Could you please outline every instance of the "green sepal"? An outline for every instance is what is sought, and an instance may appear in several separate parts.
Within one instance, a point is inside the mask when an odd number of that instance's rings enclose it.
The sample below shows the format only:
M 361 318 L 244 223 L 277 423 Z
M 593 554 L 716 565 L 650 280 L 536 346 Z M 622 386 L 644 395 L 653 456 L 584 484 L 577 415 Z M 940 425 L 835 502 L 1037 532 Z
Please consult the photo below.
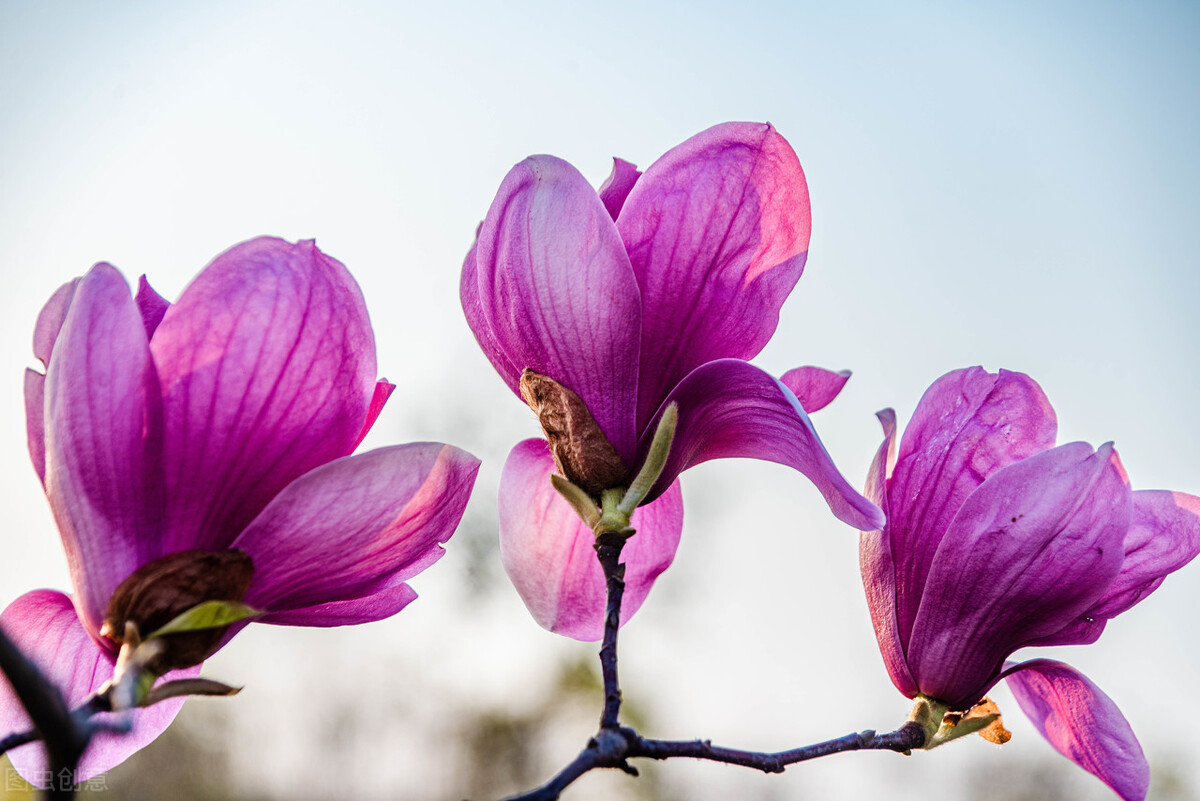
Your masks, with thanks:
M 214 600 L 201 603 L 182 613 L 144 638 L 144 642 L 167 635 L 224 627 L 240 621 L 259 616 L 262 612 L 238 601 L 224 601 Z
M 551 473 L 550 480 L 553 488 L 570 504 L 577 514 L 589 528 L 595 527 L 600 518 L 600 512 L 592 498 L 581 488 L 557 473 Z

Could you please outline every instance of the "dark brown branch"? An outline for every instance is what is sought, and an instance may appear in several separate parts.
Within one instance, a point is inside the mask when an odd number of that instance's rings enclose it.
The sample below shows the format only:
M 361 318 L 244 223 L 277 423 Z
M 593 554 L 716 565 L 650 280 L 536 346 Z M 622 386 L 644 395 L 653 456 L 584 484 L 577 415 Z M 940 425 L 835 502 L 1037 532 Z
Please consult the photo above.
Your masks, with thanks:
M 598 768 L 617 768 L 637 774 L 627 763 L 627 759 L 640 757 L 653 759 L 692 758 L 743 766 L 769 773 L 782 773 L 789 765 L 839 753 L 858 750 L 889 750 L 906 754 L 924 744 L 925 731 L 916 723 L 907 723 L 896 731 L 881 735 L 866 731 L 803 747 L 779 752 L 754 752 L 715 746 L 706 740 L 668 741 L 644 738 L 631 728 L 623 727 L 601 731 L 570 764 L 543 786 L 531 792 L 513 797 L 508 801 L 555 801 L 570 784 L 589 771 Z
M 625 568 L 619 559 L 626 537 L 614 532 L 604 532 L 597 537 L 595 548 L 606 579 L 607 598 L 603 639 L 600 654 L 605 700 L 599 731 L 575 759 L 543 786 L 512 798 L 507 801 L 556 801 L 567 787 L 590 770 L 601 768 L 616 768 L 637 776 L 637 770 L 628 763 L 629 759 L 641 757 L 660 760 L 674 758 L 694 758 L 748 767 L 768 773 L 782 773 L 789 765 L 842 752 L 860 750 L 888 750 L 907 754 L 925 744 L 925 730 L 918 724 L 909 722 L 896 731 L 881 735 L 866 731 L 803 747 L 779 752 L 755 752 L 715 746 L 708 740 L 670 741 L 644 738 L 633 729 L 619 725 L 621 698 L 617 668 L 617 643 Z
M 624 579 L 625 565 L 618 561 L 626 539 L 623 535 L 613 532 L 604 532 L 597 537 L 595 549 L 606 578 L 607 599 L 603 640 L 600 654 L 605 700 L 600 724 L 601 730 L 617 727 L 621 700 L 617 668 L 617 641 L 621 606 L 625 585 Z
M 112 711 L 111 700 L 107 692 L 93 695 L 82 704 L 76 707 L 72 712 L 73 717 L 78 721 L 88 721 L 96 714 Z M 41 733 L 35 728 L 22 732 L 15 732 L 0 739 L 0 756 L 15 748 L 42 740 Z M 115 731 L 123 731 L 121 726 L 102 726 L 94 723 L 90 724 L 97 730 L 111 729 Z

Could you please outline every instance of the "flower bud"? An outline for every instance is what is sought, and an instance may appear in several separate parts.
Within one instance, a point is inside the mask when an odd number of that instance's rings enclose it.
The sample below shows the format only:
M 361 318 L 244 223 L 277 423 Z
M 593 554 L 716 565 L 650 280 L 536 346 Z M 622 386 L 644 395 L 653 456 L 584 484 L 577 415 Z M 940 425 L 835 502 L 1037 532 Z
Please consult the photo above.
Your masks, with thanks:
M 630 479 L 629 471 L 581 398 L 571 390 L 551 378 L 527 369 L 522 373 L 519 386 L 522 396 L 537 415 L 547 439 L 558 471 L 567 479 L 597 498 L 606 489 L 628 486 Z
M 208 601 L 242 601 L 253 577 L 253 562 L 246 553 L 236 550 L 217 552 L 189 550 L 174 553 L 144 565 L 124 580 L 111 596 L 101 633 L 120 645 L 125 643 L 128 624 L 132 623 L 138 636 L 144 639 L 184 612 Z M 228 626 L 163 635 L 164 647 L 150 668 L 160 675 L 170 670 L 199 664 L 217 649 Z

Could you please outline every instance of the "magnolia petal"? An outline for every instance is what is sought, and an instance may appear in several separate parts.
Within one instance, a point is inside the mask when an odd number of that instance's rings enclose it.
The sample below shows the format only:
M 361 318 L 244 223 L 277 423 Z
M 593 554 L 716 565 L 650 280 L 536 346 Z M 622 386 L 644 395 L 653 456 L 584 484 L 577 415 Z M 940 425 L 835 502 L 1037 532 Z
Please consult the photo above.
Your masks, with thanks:
M 36 321 L 33 342 L 34 355 L 45 365 L 49 364 L 53 349 L 73 300 L 80 277 L 61 285 L 42 308 Z
M 885 666 L 897 689 L 907 697 L 914 697 L 920 690 L 906 663 L 896 616 L 896 590 L 895 565 L 889 539 L 882 530 L 861 532 L 859 547 L 860 570 L 873 625 Z M 884 515 L 888 514 L 886 483 L 889 464 L 895 453 L 896 416 L 891 408 L 880 411 L 877 415 L 884 429 L 884 439 L 877 451 L 867 476 L 865 496 L 881 508 Z
M 631 463 L 636 442 L 634 420 L 641 325 L 641 306 L 637 284 L 615 226 L 595 192 L 572 165 L 551 156 L 534 156 L 515 166 L 507 175 L 479 231 L 475 264 L 480 307 L 488 332 L 475 331 L 482 346 L 500 348 L 504 357 L 488 356 L 494 361 L 517 368 L 517 376 L 502 373 L 514 390 L 521 370 L 530 369 L 557 381 L 579 395 L 622 459 Z M 475 313 L 467 308 L 469 323 Z
M 72 708 L 82 703 L 111 678 L 114 665 L 113 658 L 100 650 L 81 625 L 69 596 L 49 590 L 37 590 L 21 596 L 0 614 L 0 624 L 17 645 L 63 693 L 66 703 Z M 151 742 L 169 726 L 183 704 L 185 698 L 174 698 L 131 713 L 133 728 L 128 734 L 103 733 L 96 735 L 81 759 L 76 772 L 76 781 L 84 781 L 117 765 Z M 32 743 L 8 752 L 14 767 L 27 781 L 42 787 L 46 786 L 47 763 L 42 743 Z M 30 729 L 30 720 L 6 681 L 0 680 L 0 736 Z M 161 682 L 197 676 L 201 669 L 196 667 L 167 674 Z M 97 720 L 115 722 L 117 715 L 96 715 Z
M 264 236 L 230 248 L 204 269 L 167 311 L 151 342 L 163 389 L 168 550 L 191 548 L 219 550 L 250 522 L 283 487 L 312 468 L 349 453 L 363 427 L 376 389 L 375 343 L 360 289 L 342 264 L 320 252 L 310 240 L 295 245 Z
M 460 282 L 460 299 L 467 322 L 483 352 L 497 372 L 517 397 L 522 397 L 519 388 L 520 377 L 523 369 L 512 362 L 507 352 L 502 348 L 484 314 L 480 297 L 480 288 L 477 264 L 477 252 L 478 246 L 477 241 L 471 248 L 464 261 Z
M 757 458 L 790 466 L 807 476 L 825 498 L 835 516 L 859 530 L 881 529 L 884 519 L 881 510 L 853 489 L 834 465 L 798 400 L 784 385 L 764 371 L 739 359 L 721 359 L 700 366 L 675 387 L 662 406 L 677 402 L 679 416 L 674 440 L 663 474 L 648 497 L 652 500 L 685 469 L 710 459 L 740 457 Z M 651 425 L 641 441 L 639 453 L 644 454 L 649 448 L 655 426 Z
M 381 578 L 402 583 L 444 555 L 441 544 L 450 539 L 462 516 L 480 463 L 468 453 L 440 443 L 415 443 L 369 451 L 318 467 L 288 485 L 231 545 L 248 553 L 254 564 L 254 578 L 245 600 L 252 607 L 273 612 L 287 612 L 347 600 L 353 600 L 378 591 Z
M 44 396 L 45 376 L 27 367 L 24 378 L 24 392 L 27 438 L 27 445 L 35 471 L 44 487 L 45 481 L 45 455 Z
M 121 274 L 107 264 L 98 264 L 80 279 L 55 344 L 45 379 L 45 490 L 61 533 L 84 625 L 94 635 L 98 630 L 111 593 L 136 567 L 161 555 L 163 489 L 161 452 L 162 422 L 158 380 L 140 315 Z
M 1053 446 L 1056 433 L 1056 417 L 1040 386 L 1025 374 L 1001 370 L 995 375 L 975 367 L 949 372 L 933 383 L 919 401 L 900 443 L 898 456 L 889 484 L 890 509 L 886 532 L 896 559 L 897 619 L 902 643 L 907 646 L 933 559 L 952 519 L 967 498 L 988 477 L 1001 468 Z
M 314 627 L 327 627 L 362 624 L 388 618 L 396 614 L 416 598 L 418 593 L 394 573 L 377 582 L 355 597 L 305 607 L 267 614 L 254 621 L 269 624 Z
M 1132 493 L 1133 508 L 1131 525 L 1124 544 L 1125 554 L 1120 573 L 1095 608 L 1089 610 L 1088 617 L 1109 619 L 1134 606 L 1160 586 L 1167 575 L 1183 567 L 1200 553 L 1200 498 L 1182 492 L 1160 491 L 1137 491 Z
M 811 414 L 823 408 L 835 399 L 844 387 L 851 375 L 850 370 L 834 371 L 812 366 L 802 366 L 789 371 L 778 379 L 793 392 L 807 413 Z
M 948 703 L 952 709 L 964 709 L 977 702 L 999 675 L 1004 659 L 1016 649 L 1060 630 L 1096 602 L 1121 568 L 1123 539 L 1129 525 L 1131 501 L 1129 489 L 1116 465 L 1111 443 L 1094 452 L 1087 443 L 1072 443 L 1035 455 L 997 471 L 967 499 L 952 522 L 934 559 L 906 652 L 909 666 L 923 693 Z
M 1131 525 L 1124 541 L 1124 559 L 1120 572 L 1097 603 L 1058 632 L 1030 643 L 1031 646 L 1045 646 L 1090 644 L 1097 640 L 1110 620 L 1135 605 L 1159 587 L 1168 575 L 1188 563 L 1200 550 L 1200 499 L 1185 493 L 1157 491 L 1133 491 Z
M 694 369 L 711 360 L 727 357 L 750 359 L 760 351 L 777 327 L 779 310 L 803 272 L 810 232 L 809 198 L 804 173 L 789 143 L 769 124 L 733 122 L 715 126 L 683 142 L 651 165 L 629 194 L 617 223 L 640 288 L 643 308 L 638 423 L 641 432 L 669 391 Z
M 356 449 L 372 428 L 379 415 L 396 387 L 384 379 L 380 379 L 376 384 L 365 422 L 351 450 Z
M 1008 684 L 1021 708 L 1048 742 L 1063 755 L 1106 783 L 1125 801 L 1141 801 L 1146 797 L 1150 778 L 1149 765 L 1129 724 L 1114 702 L 1083 674 L 1066 664 L 1048 659 L 1038 659 L 1013 666 L 1007 676 Z
M 548 630 L 579 640 L 598 641 L 603 634 L 606 593 L 605 580 L 594 550 L 595 535 L 580 519 L 572 507 L 552 487 L 549 477 L 555 466 L 545 440 L 528 439 L 513 447 L 502 471 L 499 493 L 499 533 L 502 564 L 534 619 Z M 637 533 L 629 539 L 622 552 L 626 587 L 621 608 L 621 625 L 625 624 L 641 606 L 657 577 L 671 564 L 680 539 L 683 513 L 681 492 L 676 481 L 659 499 L 634 511 L 631 524 Z
M 641 175 L 634 164 L 618 158 L 614 158 L 612 171 L 597 192 L 602 202 L 612 219 L 616 220 L 629 193 Z
M 139 279 L 135 300 L 140 312 L 146 330 L 147 338 L 151 338 L 171 304 L 159 295 L 150 285 L 145 275 L 141 275 Z

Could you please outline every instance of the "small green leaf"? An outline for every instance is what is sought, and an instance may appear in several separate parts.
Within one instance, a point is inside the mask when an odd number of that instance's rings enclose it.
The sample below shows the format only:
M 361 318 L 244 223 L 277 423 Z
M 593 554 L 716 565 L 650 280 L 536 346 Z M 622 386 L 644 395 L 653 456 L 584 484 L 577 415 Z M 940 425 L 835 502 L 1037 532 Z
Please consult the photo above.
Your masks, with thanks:
M 206 601 L 182 613 L 166 624 L 146 637 L 147 640 L 166 635 L 224 627 L 243 620 L 261 615 L 260 611 L 236 601 Z

